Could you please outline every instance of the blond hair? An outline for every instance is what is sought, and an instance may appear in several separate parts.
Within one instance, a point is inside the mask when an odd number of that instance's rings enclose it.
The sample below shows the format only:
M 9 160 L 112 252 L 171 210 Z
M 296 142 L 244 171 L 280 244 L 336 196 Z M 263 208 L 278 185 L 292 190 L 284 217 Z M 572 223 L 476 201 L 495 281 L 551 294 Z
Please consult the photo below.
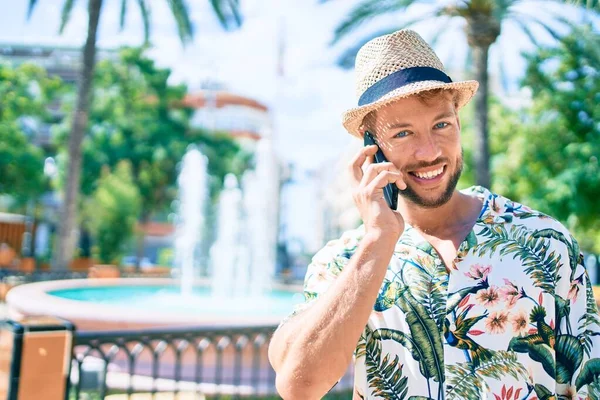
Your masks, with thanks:
M 458 105 L 459 93 L 456 91 L 451 89 L 435 88 L 437 89 L 428 90 L 416 93 L 416 94 L 410 96 L 417 98 L 421 103 L 425 104 L 429 104 L 433 100 L 437 98 L 441 95 L 444 95 L 449 92 L 456 111 L 458 109 Z M 362 131 L 369 131 L 373 134 L 376 120 L 376 114 L 377 110 L 373 110 L 367 114 L 364 118 L 362 122 Z

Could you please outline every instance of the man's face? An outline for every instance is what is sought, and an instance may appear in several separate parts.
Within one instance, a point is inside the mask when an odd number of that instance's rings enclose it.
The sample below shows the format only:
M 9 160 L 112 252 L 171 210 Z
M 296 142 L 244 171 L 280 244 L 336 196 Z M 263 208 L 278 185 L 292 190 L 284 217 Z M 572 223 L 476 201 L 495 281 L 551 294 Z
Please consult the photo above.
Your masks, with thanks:
M 396 166 L 403 173 L 407 188 L 399 192 L 401 196 L 419 206 L 429 208 L 439 207 L 449 201 L 455 189 L 463 167 L 462 151 L 460 143 L 460 122 L 450 93 L 443 92 L 433 98 L 425 101 L 414 96 L 396 101 L 377 110 L 377 112 L 368 116 L 369 122 L 365 125 L 374 127 L 376 139 L 386 158 Z

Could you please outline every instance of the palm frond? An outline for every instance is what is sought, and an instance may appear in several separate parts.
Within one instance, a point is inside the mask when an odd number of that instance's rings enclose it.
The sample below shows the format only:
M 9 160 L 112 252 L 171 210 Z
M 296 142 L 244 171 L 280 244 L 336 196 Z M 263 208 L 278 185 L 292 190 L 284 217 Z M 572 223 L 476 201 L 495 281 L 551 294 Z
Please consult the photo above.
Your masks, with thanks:
M 368 325 L 367 325 L 361 334 L 361 335 L 358 342 L 354 352 L 355 357 L 358 358 L 365 356 L 366 356 L 366 346 L 368 341 L 372 340 L 372 331 Z
M 426 356 L 422 349 L 417 345 L 407 333 L 396 330 L 383 328 L 372 331 L 372 339 L 383 340 L 392 340 L 400 344 L 408 350 L 411 354 L 413 359 L 419 363 L 419 367 L 422 375 L 427 377 L 431 375 L 428 371 L 428 366 L 426 362 Z
M 392 398 L 400 400 L 405 399 L 408 389 L 408 378 L 402 375 L 403 365 L 399 363 L 399 357 L 397 354 L 392 361 L 388 353 L 382 358 L 382 346 L 381 341 L 374 339 L 367 342 L 366 347 L 365 362 L 368 384 L 373 390 L 373 395 L 384 398 Z
M 518 18 L 513 18 L 512 21 L 513 22 L 523 31 L 531 43 L 536 47 L 540 48 L 541 46 L 538 40 L 532 32 L 528 24 L 526 23 L 522 20 Z
M 470 363 L 458 363 L 447 367 L 449 377 L 447 381 L 447 400 L 460 399 L 472 399 L 479 398 L 482 391 L 482 383 L 488 378 L 499 380 L 508 375 L 513 377 L 518 380 L 526 380 L 528 376 L 527 369 L 518 361 L 516 353 L 507 351 L 499 351 L 494 353 L 490 359 L 475 366 Z
M 600 11 L 600 1 L 598 0 L 563 0 L 559 2 L 570 4 L 579 7 L 584 7 L 591 10 L 596 11 Z
M 584 348 L 580 341 L 575 337 L 571 335 L 559 335 L 556 339 L 555 349 L 556 359 L 556 382 L 562 384 L 570 383 L 575 373 L 579 368 L 583 361 L 584 353 Z
M 144 27 L 144 40 L 145 44 L 149 44 L 150 32 L 150 17 L 151 11 L 146 1 L 147 0 L 137 0 Z
M 535 24 L 539 26 L 545 31 L 554 39 L 558 41 L 562 38 L 563 35 L 545 21 L 544 21 L 536 16 L 517 11 L 515 11 L 511 14 L 515 19 L 519 19 L 527 23 L 531 23 Z M 574 25 L 569 21 L 566 25 L 571 29 Z M 568 20 L 560 21 L 555 18 L 555 20 L 564 24 Z
M 223 8 L 223 4 L 221 0 L 210 0 L 210 1 L 212 8 L 216 15 L 220 23 L 224 26 L 226 25 L 227 18 L 226 17 L 225 12 Z
M 36 5 L 38 0 L 29 0 L 28 8 L 27 13 L 27 19 L 30 19 L 34 8 L 35 8 Z
M 232 18 L 233 19 L 235 27 L 240 27 L 242 20 L 239 9 L 239 1 L 235 0 L 210 0 L 210 4 L 218 19 L 222 27 L 226 29 L 232 28 L 231 27 Z
M 338 42 L 341 38 L 350 33 L 368 21 L 376 17 L 386 14 L 402 11 L 419 0 L 367 0 L 362 2 L 352 9 L 345 19 L 336 28 L 334 32 L 334 38 L 332 43 Z
M 394 306 L 397 300 L 402 293 L 402 290 L 407 290 L 404 288 L 400 289 L 398 282 L 385 279 L 383 282 L 374 306 L 374 310 L 378 312 L 382 312 Z
M 63 6 L 61 14 L 61 21 L 59 31 L 62 34 L 70 18 L 71 13 L 75 2 L 75 0 L 66 0 Z
M 189 17 L 189 10 L 187 5 L 184 0 L 167 0 L 168 4 L 170 8 L 176 23 L 179 37 L 182 43 L 187 43 L 193 36 L 193 29 L 191 21 Z
M 582 315 L 578 321 L 579 325 L 577 330 L 580 332 L 579 339 L 582 343 L 587 356 L 590 356 L 592 348 L 592 338 L 595 336 L 600 335 L 600 317 L 598 313 L 598 310 L 590 281 L 586 273 L 586 311 L 584 315 Z
M 540 363 L 545 371 L 552 377 L 554 378 L 556 371 L 556 364 L 553 350 L 548 344 L 544 343 L 542 336 L 538 334 L 535 334 L 524 337 L 513 337 L 509 343 L 508 350 L 520 353 L 526 353 L 531 359 Z
M 336 63 L 339 66 L 346 69 L 354 68 L 356 56 L 361 47 L 369 41 L 376 37 L 393 33 L 398 30 L 410 27 L 410 26 L 429 18 L 435 17 L 435 13 L 429 13 L 415 18 L 413 18 L 393 27 L 380 30 L 369 34 L 356 42 L 356 44 L 344 51 L 338 58 Z M 330 45 L 334 45 L 339 38 L 335 37 L 330 43 Z
M 236 23 L 237 27 L 241 26 L 242 22 L 241 13 L 240 15 L 239 6 L 239 0 L 229 0 L 231 13 Z
M 585 363 L 575 382 L 577 390 L 580 390 L 583 386 L 592 384 L 599 379 L 600 375 L 600 358 L 595 358 L 590 360 Z
M 444 382 L 445 376 L 443 361 L 443 348 L 440 332 L 435 320 L 431 318 L 423 305 L 408 291 L 404 291 L 398 300 L 397 305 L 405 314 L 407 323 L 410 330 L 410 337 L 419 348 L 423 354 L 423 361 L 427 368 L 422 375 L 426 378 L 432 378 L 441 384 Z
M 561 263 L 561 257 L 554 248 L 548 255 L 551 245 L 546 238 L 534 236 L 535 231 L 530 231 L 525 226 L 512 225 L 509 233 L 503 225 L 496 225 L 491 227 L 487 226 L 482 231 L 482 235 L 490 240 L 480 243 L 475 247 L 479 255 L 489 252 L 493 253 L 498 252 L 501 257 L 510 255 L 521 260 L 525 268 L 524 270 L 533 281 L 535 286 L 550 294 L 554 294 L 555 283 L 561 279 L 558 275 L 558 270 Z
M 125 19 L 127 11 L 127 6 L 128 0 L 121 0 L 120 14 L 119 23 L 120 30 L 123 30 L 125 25 Z
M 498 21 L 503 21 L 506 17 L 511 11 L 511 9 L 515 4 L 519 3 L 519 0 L 495 0 L 495 7 L 493 13 L 494 18 Z

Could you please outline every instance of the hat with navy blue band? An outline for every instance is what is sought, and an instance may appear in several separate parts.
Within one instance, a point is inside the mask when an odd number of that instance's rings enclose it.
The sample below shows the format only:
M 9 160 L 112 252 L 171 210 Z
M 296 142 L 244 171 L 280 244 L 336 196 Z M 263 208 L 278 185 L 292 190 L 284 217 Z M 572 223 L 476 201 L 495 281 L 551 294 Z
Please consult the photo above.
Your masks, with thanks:
M 353 135 L 362 138 L 361 124 L 365 116 L 371 112 L 389 103 L 427 90 L 440 89 L 452 90 L 456 92 L 457 107 L 461 108 L 472 98 L 478 87 L 478 82 L 473 80 L 454 82 L 446 73 L 443 65 L 431 47 L 424 41 L 422 37 L 412 30 L 401 30 L 394 33 L 377 37 L 366 43 L 358 52 L 355 65 L 357 106 L 345 112 L 342 117 L 344 127 Z

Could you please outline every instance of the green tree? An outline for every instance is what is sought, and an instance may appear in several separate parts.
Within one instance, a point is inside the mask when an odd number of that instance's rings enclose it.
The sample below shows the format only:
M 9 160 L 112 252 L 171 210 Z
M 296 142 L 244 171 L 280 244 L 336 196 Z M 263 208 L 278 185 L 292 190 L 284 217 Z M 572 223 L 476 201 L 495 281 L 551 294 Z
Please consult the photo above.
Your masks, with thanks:
M 97 33 L 104 0 L 88 0 L 88 29 L 86 42 L 83 49 L 82 60 L 82 67 L 80 73 L 76 106 L 71 121 L 72 125 L 69 136 L 65 197 L 62 210 L 61 224 L 59 228 L 59 243 L 55 261 L 56 265 L 64 267 L 72 257 L 75 245 L 73 232 L 77 218 L 77 208 L 81 173 L 82 153 L 81 146 L 88 124 L 93 78 L 95 65 Z M 226 28 L 241 26 L 241 17 L 239 13 L 239 0 L 209 0 L 212 8 L 222 26 Z M 185 43 L 193 37 L 193 29 L 186 2 L 182 0 L 168 0 L 167 3 L 175 20 L 181 42 Z M 146 0 L 137 0 L 143 21 L 145 42 L 148 43 L 150 36 L 150 2 Z M 59 30 L 61 34 L 69 21 L 75 0 L 64 0 Z M 124 27 L 129 0 L 121 0 L 120 15 L 120 27 Z M 39 0 L 29 0 L 28 18 L 32 13 Z
M 474 120 L 475 136 L 475 150 L 473 154 L 474 159 L 477 184 L 490 187 L 490 178 L 488 132 L 488 55 L 490 47 L 497 39 L 501 33 L 504 25 L 509 20 L 518 25 L 536 46 L 537 41 L 531 31 L 533 25 L 540 25 L 553 36 L 558 37 L 555 31 L 536 15 L 528 15 L 518 10 L 518 6 L 529 1 L 525 0 L 464 0 L 452 2 L 435 2 L 427 0 L 364 0 L 356 6 L 336 29 L 332 45 L 354 31 L 367 21 L 389 14 L 400 14 L 413 5 L 421 5 L 430 6 L 428 11 L 418 17 L 367 36 L 345 52 L 340 58 L 339 64 L 350 69 L 353 65 L 356 54 L 361 46 L 373 37 L 393 32 L 419 22 L 435 18 L 439 19 L 439 30 L 434 34 L 433 44 L 450 25 L 455 18 L 464 21 L 467 41 L 470 48 L 475 70 L 475 79 L 481 84 L 474 100 L 476 116 Z M 600 10 L 600 2 L 596 0 L 583 1 L 572 0 L 557 1 L 557 3 L 570 4 L 576 6 L 586 6 L 594 10 Z M 555 21 L 566 21 L 560 16 L 552 15 Z
M 529 87 L 534 96 L 530 107 L 518 113 L 499 108 L 494 118 L 498 121 L 494 146 L 498 152 L 493 161 L 495 178 L 499 189 L 508 195 L 561 220 L 574 233 L 584 250 L 600 252 L 600 221 L 598 217 L 598 200 L 600 196 L 600 124 L 600 107 L 600 35 L 588 26 L 577 29 L 571 34 L 562 39 L 556 47 L 543 48 L 527 57 L 528 65 L 523 85 Z
M 28 200 L 34 200 L 48 188 L 48 184 L 43 172 L 44 153 L 42 149 L 30 143 L 31 138 L 38 124 L 49 119 L 48 106 L 60 90 L 60 80 L 56 78 L 49 78 L 43 69 L 36 66 L 25 64 L 15 68 L 0 64 L 0 131 L 0 193 L 8 194 L 15 199 L 18 206 L 23 206 Z
M 132 237 L 140 206 L 140 195 L 132 177 L 131 164 L 126 161 L 120 161 L 112 173 L 108 167 L 103 168 L 103 173 L 91 198 L 84 209 L 86 228 L 90 229 L 95 239 L 98 259 L 103 263 L 110 264 L 118 264 L 128 240 Z
M 144 224 L 153 219 L 171 212 L 170 206 L 177 194 L 176 182 L 179 162 L 190 144 L 196 144 L 209 159 L 208 168 L 210 190 L 212 201 L 216 200 L 226 173 L 231 172 L 241 175 L 248 164 L 248 157 L 228 134 L 188 129 L 191 110 L 181 106 L 187 89 L 182 85 L 169 85 L 170 70 L 158 68 L 153 61 L 144 56 L 143 49 L 121 49 L 119 62 L 102 61 L 97 65 L 94 87 L 94 101 L 90 114 L 91 133 L 84 139 L 81 190 L 84 195 L 89 196 L 97 189 L 98 180 L 104 167 L 115 168 L 121 160 L 128 160 L 131 166 L 132 181 L 140 193 L 140 206 L 139 223 Z M 144 238 L 141 234 L 138 245 L 138 255 L 143 254 Z M 58 140 L 64 145 L 68 132 L 64 125 L 63 131 Z

